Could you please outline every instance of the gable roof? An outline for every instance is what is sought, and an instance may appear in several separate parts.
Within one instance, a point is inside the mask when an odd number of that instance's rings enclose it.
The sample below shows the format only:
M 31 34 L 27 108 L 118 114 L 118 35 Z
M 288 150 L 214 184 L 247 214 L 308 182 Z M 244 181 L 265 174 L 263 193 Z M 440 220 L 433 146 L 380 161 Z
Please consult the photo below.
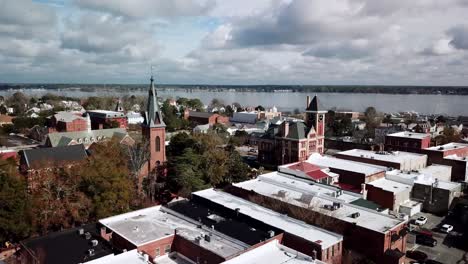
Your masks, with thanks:
M 103 129 L 87 131 L 64 132 L 56 133 L 49 133 L 47 137 L 49 142 L 52 147 L 64 146 L 69 145 L 71 141 L 75 141 L 78 143 L 84 143 L 88 142 L 91 143 L 96 142 L 115 137 L 122 139 L 127 135 L 127 131 L 123 128 L 112 128 L 110 129 Z
M 44 148 L 24 150 L 22 153 L 28 169 L 37 169 L 46 168 L 52 166 L 60 166 L 66 164 L 66 163 L 83 161 L 87 158 L 87 154 L 84 145 L 80 144 L 79 145 L 75 145 L 52 148 Z

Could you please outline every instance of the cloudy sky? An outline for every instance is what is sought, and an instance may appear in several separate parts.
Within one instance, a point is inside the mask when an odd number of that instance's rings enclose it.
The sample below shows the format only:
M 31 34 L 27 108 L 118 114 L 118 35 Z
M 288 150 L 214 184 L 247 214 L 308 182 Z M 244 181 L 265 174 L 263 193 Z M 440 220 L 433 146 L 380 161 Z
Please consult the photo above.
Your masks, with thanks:
M 26 82 L 129 83 L 147 83 L 151 65 L 154 65 L 158 82 L 180 84 L 353 84 L 422 85 L 468 85 L 468 0 L 228 0 L 0 0 L 0 82 Z

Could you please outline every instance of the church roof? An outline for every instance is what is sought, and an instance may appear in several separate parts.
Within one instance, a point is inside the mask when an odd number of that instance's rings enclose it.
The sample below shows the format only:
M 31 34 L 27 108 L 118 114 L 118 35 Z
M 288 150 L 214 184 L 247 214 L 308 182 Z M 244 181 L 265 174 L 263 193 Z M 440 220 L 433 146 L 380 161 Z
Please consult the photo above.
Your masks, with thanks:
M 119 139 L 123 139 L 127 134 L 126 130 L 122 128 L 113 128 L 109 129 L 103 129 L 87 131 L 64 132 L 56 133 L 49 133 L 47 137 L 52 147 L 64 146 L 69 145 L 72 141 L 76 141 L 78 143 L 91 143 L 115 137 Z
M 148 127 L 165 127 L 165 124 L 163 120 L 162 114 L 159 107 L 157 100 L 157 93 L 154 84 L 154 80 L 152 76 L 151 79 L 151 83 L 149 91 L 147 107 L 147 111 L 145 113 L 145 118 L 144 125 Z
M 29 169 L 35 169 L 46 168 L 52 166 L 60 166 L 67 163 L 72 162 L 77 162 L 85 160 L 87 158 L 87 154 L 83 144 L 78 145 L 66 146 L 50 148 L 44 148 L 24 150 L 23 153 L 24 159 Z

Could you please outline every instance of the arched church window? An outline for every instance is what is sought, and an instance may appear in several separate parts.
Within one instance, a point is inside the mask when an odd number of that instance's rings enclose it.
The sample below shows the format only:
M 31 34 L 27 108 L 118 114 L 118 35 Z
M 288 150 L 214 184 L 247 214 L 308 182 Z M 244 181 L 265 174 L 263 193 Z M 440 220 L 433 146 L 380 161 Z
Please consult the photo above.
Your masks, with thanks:
M 161 145 L 160 138 L 158 135 L 155 140 L 156 141 L 155 144 L 155 148 L 157 152 L 159 152 L 161 148 Z

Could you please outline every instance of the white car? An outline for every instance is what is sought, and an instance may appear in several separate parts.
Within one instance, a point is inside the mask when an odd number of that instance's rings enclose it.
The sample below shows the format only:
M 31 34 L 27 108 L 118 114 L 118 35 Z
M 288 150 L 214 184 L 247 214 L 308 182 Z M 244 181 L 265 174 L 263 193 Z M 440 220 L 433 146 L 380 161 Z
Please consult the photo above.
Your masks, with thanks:
M 426 224 L 427 222 L 427 218 L 423 216 L 418 217 L 415 221 L 415 224 L 421 226 Z
M 444 224 L 440 229 L 442 232 L 447 233 L 451 232 L 453 230 L 453 226 L 452 225 Z

